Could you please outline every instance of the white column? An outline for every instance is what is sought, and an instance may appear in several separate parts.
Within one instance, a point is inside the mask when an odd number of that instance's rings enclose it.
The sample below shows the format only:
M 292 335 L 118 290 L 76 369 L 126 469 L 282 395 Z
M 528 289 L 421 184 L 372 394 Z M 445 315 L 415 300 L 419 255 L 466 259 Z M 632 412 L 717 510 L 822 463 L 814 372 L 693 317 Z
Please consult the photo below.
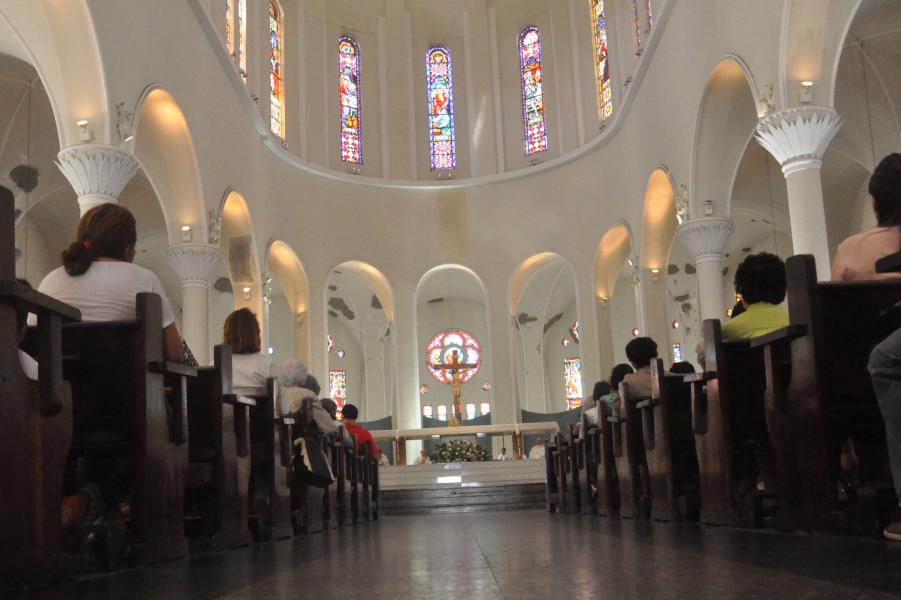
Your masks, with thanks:
M 209 278 L 213 268 L 222 256 L 223 252 L 218 246 L 199 243 L 184 243 L 171 246 L 167 251 L 167 257 L 182 286 L 182 334 L 201 366 L 209 364 L 210 358 L 209 327 Z
M 819 280 L 829 280 L 831 270 L 821 178 L 822 156 L 841 125 L 841 120 L 836 111 L 830 108 L 812 106 L 791 108 L 776 112 L 760 120 L 757 126 L 756 140 L 781 164 L 786 181 L 794 251 L 797 254 L 812 254 L 815 258 Z
M 140 166 L 132 154 L 119 148 L 100 144 L 82 144 L 68 147 L 60 151 L 57 156 L 57 165 L 77 194 L 81 215 L 96 206 L 106 203 L 117 203 L 118 195 L 135 174 Z
M 723 319 L 725 309 L 723 297 L 722 269 L 723 253 L 727 242 L 735 228 L 734 224 L 730 219 L 722 217 L 705 217 L 684 222 L 677 228 L 677 236 L 693 256 L 697 270 L 700 309 L 701 319 Z

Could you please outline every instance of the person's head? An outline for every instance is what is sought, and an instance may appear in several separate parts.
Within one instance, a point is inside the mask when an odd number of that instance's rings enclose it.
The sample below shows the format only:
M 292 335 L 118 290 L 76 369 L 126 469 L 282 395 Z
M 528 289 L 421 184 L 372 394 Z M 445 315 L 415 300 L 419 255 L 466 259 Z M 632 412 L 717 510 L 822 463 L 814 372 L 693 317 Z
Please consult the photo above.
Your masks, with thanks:
M 359 410 L 355 405 L 351 404 L 346 404 L 342 410 L 343 420 L 348 423 L 354 424 L 359 416 Z
M 740 315 L 746 311 L 744 304 L 739 300 L 732 308 L 730 314 L 730 318 L 734 318 Z
M 706 370 L 706 356 L 705 343 L 703 339 L 696 344 L 695 349 L 697 361 L 700 366 L 701 366 L 702 370 Z
M 506 454 L 507 450 L 505 447 L 502 447 L 501 450 L 501 454 Z
M 27 320 L 29 313 L 29 311 L 20 305 L 17 305 L 16 310 L 16 323 L 17 327 L 18 343 L 21 343 L 24 339 L 27 328 Z M 32 290 L 32 287 L 28 281 L 17 277 L 17 282 L 23 286 L 28 290 Z
M 612 390 L 618 390 L 620 384 L 625 377 L 627 375 L 634 372 L 632 366 L 626 363 L 615 365 L 611 372 L 610 383 Z
M 884 227 L 895 226 L 901 226 L 901 154 L 893 153 L 882 159 L 874 171 L 870 179 L 868 191 L 873 200 L 874 211 L 879 225 Z
M 596 382 L 593 389 L 592 398 L 596 401 L 611 391 L 611 385 L 607 382 L 603 380 Z
M 779 304 L 784 300 L 786 293 L 786 276 L 784 263 L 779 257 L 769 253 L 763 252 L 747 256 L 736 270 L 734 281 L 736 291 L 740 296 L 745 307 L 762 302 L 773 304 Z
M 276 373 L 282 386 L 289 387 L 303 387 L 308 376 L 307 367 L 300 361 L 296 359 L 288 359 L 281 363 L 276 369 Z
M 231 346 L 233 354 L 255 354 L 260 352 L 261 346 L 260 326 L 256 316 L 252 311 L 246 308 L 241 308 L 233 312 L 226 318 L 224 326 L 224 343 Z
M 337 420 L 337 403 L 329 398 L 323 398 L 319 401 L 323 407 L 328 413 L 333 420 Z
M 428 453 L 426 449 L 421 449 L 420 454 L 421 456 L 426 457 L 428 456 Z
M 544 444 L 544 442 L 543 438 L 540 438 L 540 437 L 536 439 L 535 444 L 538 446 L 540 446 Z
M 78 276 L 87 272 L 93 262 L 99 258 L 113 259 L 130 262 L 134 259 L 136 239 L 136 223 L 132 214 L 125 208 L 116 204 L 107 203 L 92 208 L 82 216 L 78 224 L 76 241 L 71 244 L 62 253 L 62 261 L 66 272 L 71 276 Z
M 691 374 L 695 373 L 694 366 L 690 363 L 686 361 L 680 361 L 674 363 L 670 369 L 670 372 L 674 374 Z
M 649 366 L 650 361 L 658 356 L 657 344 L 649 337 L 637 337 L 629 342 L 626 346 L 626 355 L 630 362 L 637 368 L 643 368 Z
M 317 395 L 321 392 L 321 387 L 316 377 L 311 374 L 308 374 L 304 383 L 303 387 L 310 390 Z

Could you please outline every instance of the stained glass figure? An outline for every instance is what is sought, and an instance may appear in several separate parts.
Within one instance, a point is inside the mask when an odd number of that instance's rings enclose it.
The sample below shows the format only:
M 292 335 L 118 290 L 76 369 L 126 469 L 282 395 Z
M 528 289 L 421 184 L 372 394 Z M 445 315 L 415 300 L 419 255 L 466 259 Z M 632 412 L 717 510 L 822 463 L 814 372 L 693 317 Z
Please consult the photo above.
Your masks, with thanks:
M 580 335 L 580 324 L 578 320 L 575 320 L 571 325 L 569 332 L 572 338 L 576 343 L 580 343 L 581 340 Z
M 567 403 L 568 409 L 572 410 L 581 406 L 583 395 L 581 365 L 581 358 L 569 358 L 564 360 L 564 374 L 565 396 Z
M 480 368 L 480 358 L 481 348 L 476 339 L 469 333 L 463 330 L 447 330 L 438 334 L 432 339 L 427 348 L 427 366 L 430 372 L 437 381 L 446 384 L 451 384 L 453 379 L 450 369 L 435 368 L 439 365 L 449 365 L 457 360 L 464 365 L 477 365 L 461 371 L 460 379 L 461 383 L 467 383 L 473 378 Z
M 346 372 L 344 369 L 333 369 L 329 371 L 329 396 L 338 406 L 339 413 L 347 401 Z
M 542 51 L 539 30 L 536 26 L 528 26 L 522 30 L 519 36 L 519 48 L 521 75 L 525 154 L 528 156 L 548 149 L 548 143 L 543 95 L 542 66 Z
M 234 51 L 233 49 L 234 45 L 232 28 L 233 0 L 225 0 L 225 38 L 226 48 L 229 54 L 232 55 Z
M 652 0 L 645 0 L 646 20 L 646 33 L 650 33 L 653 28 L 653 15 Z
M 269 1 L 269 56 L 270 68 L 269 72 L 270 90 L 270 128 L 273 133 L 283 139 L 285 135 L 284 116 L 284 84 L 282 71 L 283 35 L 281 12 L 274 0 Z
M 589 0 L 591 12 L 592 33 L 595 55 L 595 68 L 597 88 L 599 119 L 603 121 L 610 117 L 613 111 L 612 88 L 608 55 L 606 14 L 604 0 Z
M 247 81 L 247 45 L 246 0 L 237 0 L 236 27 L 237 34 L 236 55 L 240 75 L 246 84 Z
M 343 36 L 338 39 L 338 66 L 340 119 L 341 151 L 341 161 L 362 164 L 361 87 L 360 51 L 358 43 L 352 38 L 347 36 Z
M 427 51 L 426 75 L 428 103 L 430 156 L 430 166 L 432 170 L 452 170 L 456 168 L 456 157 L 452 66 L 450 51 L 443 47 L 433 47 Z
M 643 2 L 645 0 L 632 0 L 633 39 L 637 53 L 640 52 L 642 47 L 642 26 L 640 14 L 639 2 Z

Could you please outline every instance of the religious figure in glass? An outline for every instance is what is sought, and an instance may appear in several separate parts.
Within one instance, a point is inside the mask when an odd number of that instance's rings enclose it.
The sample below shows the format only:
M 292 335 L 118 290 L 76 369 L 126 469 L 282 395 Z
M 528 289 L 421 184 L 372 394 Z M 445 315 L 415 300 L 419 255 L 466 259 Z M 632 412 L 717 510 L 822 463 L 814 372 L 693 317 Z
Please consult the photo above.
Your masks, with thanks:
M 548 143 L 543 95 L 542 64 L 542 53 L 539 30 L 534 26 L 528 26 L 520 33 L 519 44 L 521 75 L 525 154 L 528 156 L 547 149 Z
M 343 35 L 338 41 L 339 66 L 338 70 L 339 84 L 339 102 L 341 114 L 340 130 L 341 134 L 341 161 L 362 164 L 361 88 L 360 71 L 360 51 L 359 46 L 353 38 Z
M 432 170 L 452 170 L 456 168 L 456 158 L 452 67 L 450 51 L 442 47 L 432 47 L 427 54 L 427 83 L 430 151 L 430 166 Z

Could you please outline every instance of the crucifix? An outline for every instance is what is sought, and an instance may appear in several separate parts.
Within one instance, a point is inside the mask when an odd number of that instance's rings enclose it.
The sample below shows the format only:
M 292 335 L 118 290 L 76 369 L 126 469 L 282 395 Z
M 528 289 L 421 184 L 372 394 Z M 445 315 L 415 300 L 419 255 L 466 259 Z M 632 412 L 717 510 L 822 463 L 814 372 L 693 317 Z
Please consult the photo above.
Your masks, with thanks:
M 454 413 L 448 423 L 449 428 L 461 425 L 463 421 L 461 397 L 462 393 L 462 380 L 463 372 L 476 367 L 476 364 L 469 364 L 463 363 L 458 350 L 454 349 L 444 364 L 433 364 L 432 367 L 437 370 L 443 371 L 451 374 L 451 386 L 453 401 L 453 411 Z

